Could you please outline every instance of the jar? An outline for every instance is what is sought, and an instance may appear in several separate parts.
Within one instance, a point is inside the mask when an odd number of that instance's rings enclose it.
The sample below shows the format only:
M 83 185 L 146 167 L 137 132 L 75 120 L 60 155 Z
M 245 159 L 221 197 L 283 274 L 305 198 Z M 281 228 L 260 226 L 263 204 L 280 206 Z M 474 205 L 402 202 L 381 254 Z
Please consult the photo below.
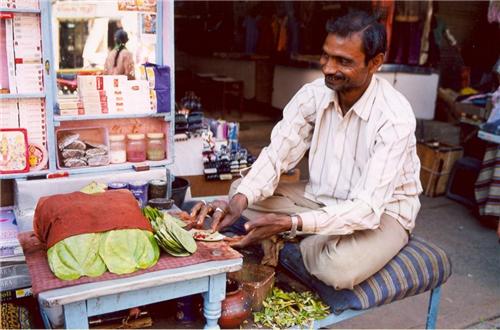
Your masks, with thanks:
M 241 283 L 228 279 L 226 285 L 226 296 L 221 305 L 221 315 L 218 322 L 221 328 L 239 328 L 242 323 L 249 317 L 252 311 L 251 308 L 251 297 L 243 289 Z
M 121 134 L 115 134 L 109 136 L 110 145 L 109 146 L 109 153 L 110 163 L 113 164 L 125 163 L 127 160 L 126 149 L 125 136 Z
M 164 135 L 163 133 L 147 133 L 147 159 L 155 161 L 162 160 L 166 158 L 166 147 Z
M 127 134 L 127 149 L 126 147 L 127 160 L 130 162 L 141 162 L 146 160 L 146 147 L 145 134 Z
M 167 181 L 165 180 L 156 179 L 149 181 L 148 199 L 162 198 L 166 198 L 167 194 Z

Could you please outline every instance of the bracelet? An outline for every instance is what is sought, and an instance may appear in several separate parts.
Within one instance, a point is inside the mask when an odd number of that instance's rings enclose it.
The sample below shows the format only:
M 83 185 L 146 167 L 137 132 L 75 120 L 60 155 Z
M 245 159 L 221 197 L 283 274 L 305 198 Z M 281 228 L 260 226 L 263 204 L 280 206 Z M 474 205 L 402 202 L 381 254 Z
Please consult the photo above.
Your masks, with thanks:
M 291 239 L 296 237 L 298 224 L 298 218 L 296 215 L 292 215 L 290 216 L 292 223 L 291 228 L 289 232 L 286 234 L 286 238 Z

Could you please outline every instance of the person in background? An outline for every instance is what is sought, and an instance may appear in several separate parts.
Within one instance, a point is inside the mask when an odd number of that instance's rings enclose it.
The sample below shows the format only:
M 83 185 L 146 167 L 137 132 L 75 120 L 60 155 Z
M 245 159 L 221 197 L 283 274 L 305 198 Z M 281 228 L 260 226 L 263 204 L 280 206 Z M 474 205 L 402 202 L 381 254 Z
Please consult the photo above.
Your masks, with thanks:
M 353 11 L 327 24 L 327 35 L 323 45 L 320 63 L 324 77 L 304 85 L 289 102 L 283 112 L 283 119 L 273 128 L 270 145 L 264 148 L 246 176 L 234 182 L 229 195 L 230 201 L 199 202 L 193 206 L 191 216 L 196 217 L 198 225 L 203 225 L 207 214 L 212 215 L 212 230 L 221 230 L 226 227 L 237 226 L 242 214 L 249 219 L 244 225 L 245 234 L 230 243 L 235 247 L 244 247 L 288 232 L 287 237 L 294 237 L 297 232 L 308 236 L 300 241 L 300 252 L 307 271 L 326 284 L 336 289 L 351 289 L 378 271 L 392 259 L 407 243 L 420 207 L 419 195 L 422 191 L 419 177 L 420 163 L 416 151 L 416 120 L 409 101 L 385 80 L 373 75 L 383 63 L 386 50 L 386 32 L 384 26 L 366 12 Z M 309 150 L 309 182 L 280 183 L 281 174 L 295 167 Z
M 126 75 L 129 80 L 135 79 L 135 71 L 133 57 L 132 53 L 126 48 L 126 43 L 129 41 L 127 32 L 122 29 L 120 29 L 115 32 L 114 38 L 115 42 L 115 48 L 109 53 L 104 66 L 104 75 Z

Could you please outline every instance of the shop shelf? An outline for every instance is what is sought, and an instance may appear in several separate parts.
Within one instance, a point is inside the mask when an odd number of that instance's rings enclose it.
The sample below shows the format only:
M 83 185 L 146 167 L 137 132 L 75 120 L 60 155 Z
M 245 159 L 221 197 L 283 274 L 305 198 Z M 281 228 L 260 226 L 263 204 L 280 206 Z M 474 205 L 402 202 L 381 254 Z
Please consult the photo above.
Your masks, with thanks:
M 41 13 L 41 10 L 39 9 L 26 9 L 18 8 L 20 9 L 14 8 L 4 8 L 0 7 L 0 12 L 4 12 L 19 13 Z
M 86 167 L 67 169 L 61 169 L 60 171 L 68 172 L 70 174 L 79 174 L 88 173 L 117 171 L 124 170 L 128 170 L 133 169 L 134 165 L 140 164 L 136 163 L 127 162 L 122 164 L 112 164 L 104 166 L 92 167 Z M 141 164 L 147 164 L 151 168 L 163 166 L 167 165 L 172 164 L 172 159 L 166 159 L 159 161 L 147 161 L 139 163 Z
M 43 98 L 45 97 L 45 93 L 38 93 L 22 94 L 18 94 L 14 93 L 12 94 L 0 94 L 0 99 L 14 99 L 39 98 Z
M 0 179 L 11 179 L 33 177 L 44 176 L 51 172 L 48 170 L 43 170 L 39 171 L 35 171 L 24 173 L 0 174 Z
M 479 130 L 478 133 L 478 137 L 483 140 L 484 140 L 498 144 L 500 144 L 500 135 L 493 134 L 482 130 Z
M 136 118 L 159 117 L 165 117 L 166 122 L 171 120 L 170 115 L 172 113 L 142 113 L 132 114 L 128 113 L 126 114 L 107 114 L 85 115 L 64 116 L 58 115 L 54 115 L 54 122 L 73 121 L 77 121 L 103 119 L 110 119 L 131 118 Z

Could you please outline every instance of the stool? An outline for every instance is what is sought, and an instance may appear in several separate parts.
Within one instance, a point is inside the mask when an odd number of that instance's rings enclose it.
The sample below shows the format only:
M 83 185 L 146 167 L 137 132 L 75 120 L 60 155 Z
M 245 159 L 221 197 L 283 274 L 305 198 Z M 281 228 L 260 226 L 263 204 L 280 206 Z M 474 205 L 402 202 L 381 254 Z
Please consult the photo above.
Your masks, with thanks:
M 220 108 L 223 114 L 230 113 L 229 101 L 229 97 L 235 97 L 237 101 L 237 107 L 239 116 L 241 117 L 243 109 L 243 98 L 244 84 L 242 80 L 237 80 L 233 78 L 229 77 L 213 77 L 212 80 L 215 84 L 214 86 L 215 90 L 215 94 L 212 96 L 219 97 L 220 95 Z
M 353 290 L 336 290 L 317 279 L 308 273 L 303 263 L 298 243 L 286 243 L 280 254 L 280 264 L 294 275 L 302 282 L 316 292 L 330 306 L 332 313 L 325 318 L 313 322 L 312 328 L 325 327 L 364 313 L 368 309 L 428 291 L 431 291 L 426 324 L 426 329 L 435 329 L 440 299 L 440 287 L 451 276 L 451 263 L 445 252 L 438 247 L 419 238 L 412 236 L 407 245 L 381 270 L 363 282 L 355 286 Z

